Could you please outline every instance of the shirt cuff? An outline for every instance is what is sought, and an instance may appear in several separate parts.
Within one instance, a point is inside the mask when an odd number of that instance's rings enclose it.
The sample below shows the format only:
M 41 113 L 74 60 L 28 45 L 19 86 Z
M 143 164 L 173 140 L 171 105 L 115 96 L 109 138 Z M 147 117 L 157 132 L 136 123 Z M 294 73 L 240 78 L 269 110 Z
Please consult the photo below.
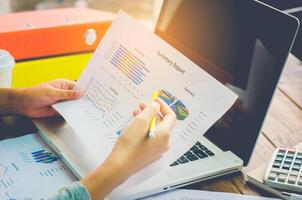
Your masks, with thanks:
M 59 191 L 57 195 L 49 199 L 52 200 L 91 200 L 90 194 L 89 193 L 85 186 L 79 182 L 74 182 L 74 183 L 67 187 L 65 187 L 60 190 Z

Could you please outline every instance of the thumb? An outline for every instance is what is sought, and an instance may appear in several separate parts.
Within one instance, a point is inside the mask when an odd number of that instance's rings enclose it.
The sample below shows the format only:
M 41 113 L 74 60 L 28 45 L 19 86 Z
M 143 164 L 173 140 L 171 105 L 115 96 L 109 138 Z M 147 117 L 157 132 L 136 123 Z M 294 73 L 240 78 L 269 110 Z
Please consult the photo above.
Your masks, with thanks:
M 156 102 L 153 102 L 148 105 L 146 107 L 140 114 L 142 117 L 148 120 L 149 120 L 154 117 L 156 116 L 160 109 L 160 105 Z
M 83 95 L 83 91 L 79 90 L 70 90 L 58 89 L 55 94 L 56 95 L 55 99 L 58 101 L 71 100 L 75 100 L 79 98 Z

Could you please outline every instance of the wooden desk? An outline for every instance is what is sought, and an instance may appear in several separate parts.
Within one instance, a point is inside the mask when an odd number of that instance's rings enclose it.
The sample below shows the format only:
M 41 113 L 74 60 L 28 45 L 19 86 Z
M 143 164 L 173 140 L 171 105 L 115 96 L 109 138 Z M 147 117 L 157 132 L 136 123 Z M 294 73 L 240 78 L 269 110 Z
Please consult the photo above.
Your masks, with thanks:
M 262 130 L 262 135 L 261 135 L 252 158 L 248 167 L 244 168 L 243 173 L 248 171 L 262 164 L 268 160 L 274 150 L 278 146 L 291 147 L 302 141 L 302 63 L 292 55 L 290 55 L 276 92 L 268 115 Z M 187 188 L 226 192 L 269 196 L 269 194 L 262 192 L 256 188 L 247 184 L 245 184 L 242 173 L 238 173 L 218 178 L 204 182 L 188 186 Z M 15 126 L 5 126 L 0 122 L 0 139 L 3 139 L 4 133 L 9 134 L 9 137 L 13 137 L 22 135 L 22 131 L 29 133 L 35 130 L 34 128 L 28 119 L 21 118 L 17 120 Z
M 295 146 L 302 141 L 302 63 L 292 55 L 290 55 L 287 62 L 279 83 L 278 88 L 275 94 L 263 127 L 256 147 L 249 165 L 243 169 L 243 173 L 247 172 L 266 162 L 270 157 L 275 148 L 280 146 L 289 147 Z M 237 174 L 231 175 L 213 180 L 195 184 L 188 187 L 194 189 L 201 189 L 213 191 L 229 192 L 256 195 L 270 196 L 270 195 L 250 185 L 245 183 L 242 172 Z

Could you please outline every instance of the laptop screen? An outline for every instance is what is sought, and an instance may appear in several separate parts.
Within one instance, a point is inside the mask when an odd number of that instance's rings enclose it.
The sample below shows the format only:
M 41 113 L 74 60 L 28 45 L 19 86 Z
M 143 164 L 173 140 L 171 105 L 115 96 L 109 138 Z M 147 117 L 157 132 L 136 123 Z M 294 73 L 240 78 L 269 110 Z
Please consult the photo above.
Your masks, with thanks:
M 238 0 L 230 0 L 226 1 L 216 0 L 165 0 L 163 6 L 155 32 L 161 37 L 184 54 L 214 77 L 225 85 L 239 96 L 238 100 L 228 112 L 215 124 L 208 130 L 205 136 L 215 144 L 224 150 L 230 150 L 242 159 L 246 165 L 249 160 L 257 139 L 275 89 L 298 27 L 298 21 L 291 17 L 256 1 Z

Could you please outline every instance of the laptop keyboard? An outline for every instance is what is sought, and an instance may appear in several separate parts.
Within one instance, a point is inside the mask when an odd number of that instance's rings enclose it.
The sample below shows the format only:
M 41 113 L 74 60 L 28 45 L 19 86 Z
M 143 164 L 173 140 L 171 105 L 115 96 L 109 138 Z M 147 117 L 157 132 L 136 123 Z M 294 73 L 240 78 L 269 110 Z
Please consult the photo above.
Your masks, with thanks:
M 186 153 L 170 165 L 171 167 L 182 164 L 197 160 L 198 160 L 212 156 L 216 155 L 215 154 L 205 146 L 203 145 L 198 141 L 199 142 L 196 142 L 194 146 L 189 149 Z

